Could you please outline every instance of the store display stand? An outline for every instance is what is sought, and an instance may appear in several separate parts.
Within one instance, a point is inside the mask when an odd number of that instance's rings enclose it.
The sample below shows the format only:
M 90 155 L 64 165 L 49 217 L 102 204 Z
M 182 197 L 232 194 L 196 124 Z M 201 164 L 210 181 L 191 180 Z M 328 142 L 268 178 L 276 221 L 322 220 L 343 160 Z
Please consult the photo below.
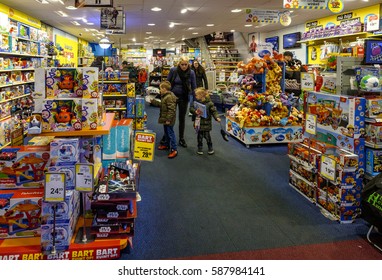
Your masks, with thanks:
M 370 227 L 366 237 L 367 237 L 368 242 L 378 249 L 378 250 L 382 252 L 382 247 L 381 247 L 374 242 L 372 241 L 370 236 L 374 229 L 375 229 L 377 228 L 373 225 L 370 226 L 372 227 Z

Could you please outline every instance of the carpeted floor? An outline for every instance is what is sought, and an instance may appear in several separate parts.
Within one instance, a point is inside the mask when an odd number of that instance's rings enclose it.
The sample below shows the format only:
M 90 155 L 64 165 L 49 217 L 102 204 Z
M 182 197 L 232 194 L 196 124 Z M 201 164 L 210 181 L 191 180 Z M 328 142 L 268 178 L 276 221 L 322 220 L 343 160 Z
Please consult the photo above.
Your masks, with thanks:
M 154 162 L 142 162 L 141 169 L 140 192 L 142 200 L 139 204 L 132 249 L 129 254 L 123 254 L 121 259 L 217 259 L 371 259 L 382 259 L 382 254 L 364 240 L 369 226 L 361 219 L 352 224 L 340 224 L 324 217 L 318 208 L 304 198 L 288 185 L 289 162 L 286 145 L 266 145 L 247 148 L 241 143 L 232 138 L 227 142 L 221 138 L 219 124 L 215 123 L 212 133 L 215 155 L 196 155 L 196 136 L 192 127 L 191 118 L 187 118 L 186 137 L 188 148 L 179 147 L 179 155 L 174 159 L 168 159 L 166 151 L 156 151 Z M 155 107 L 147 107 L 148 128 L 157 133 L 157 144 L 162 136 L 163 127 L 157 124 L 159 109 Z M 178 136 L 178 126 L 175 130 Z

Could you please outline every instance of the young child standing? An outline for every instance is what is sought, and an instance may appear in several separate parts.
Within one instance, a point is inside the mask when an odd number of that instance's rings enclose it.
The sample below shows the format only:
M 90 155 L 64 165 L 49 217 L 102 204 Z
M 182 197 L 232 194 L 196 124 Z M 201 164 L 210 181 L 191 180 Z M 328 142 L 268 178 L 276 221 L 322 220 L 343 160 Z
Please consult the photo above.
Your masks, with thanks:
M 177 97 L 170 91 L 171 87 L 171 82 L 165 81 L 159 85 L 161 97 L 161 101 L 154 100 L 156 99 L 151 100 L 151 104 L 155 105 L 160 107 L 160 113 L 158 121 L 159 124 L 163 124 L 164 130 L 164 144 L 160 144 L 158 147 L 159 150 L 170 150 L 169 156 L 167 157 L 171 159 L 177 156 L 178 152 L 177 153 L 177 148 L 176 137 L 174 131 L 174 126 L 176 119 L 176 107 Z
M 210 98 L 207 89 L 200 87 L 195 90 L 195 98 L 198 103 L 202 104 L 203 109 L 198 108 L 197 104 L 193 103 L 190 108 L 190 112 L 195 116 L 194 126 L 197 131 L 197 143 L 198 147 L 197 154 L 203 155 L 203 138 L 206 139 L 208 148 L 208 154 L 210 155 L 214 154 L 213 146 L 210 134 L 210 132 L 212 129 L 212 117 L 218 122 L 222 121 L 218 116 L 217 110 Z M 203 111 L 205 107 L 205 113 Z

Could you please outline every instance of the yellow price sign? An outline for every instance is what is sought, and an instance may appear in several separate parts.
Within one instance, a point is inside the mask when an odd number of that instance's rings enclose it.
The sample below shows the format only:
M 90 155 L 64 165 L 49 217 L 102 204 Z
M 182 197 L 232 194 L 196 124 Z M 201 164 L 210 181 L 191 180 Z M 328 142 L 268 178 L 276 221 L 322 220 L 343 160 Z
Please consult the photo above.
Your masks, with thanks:
M 134 159 L 142 160 L 147 161 L 153 161 L 155 148 L 155 139 L 156 135 L 155 133 L 147 132 L 136 132 L 134 140 Z
M 329 157 L 322 155 L 321 158 L 320 174 L 324 177 L 332 181 L 335 181 L 336 179 L 336 161 L 333 159 Z

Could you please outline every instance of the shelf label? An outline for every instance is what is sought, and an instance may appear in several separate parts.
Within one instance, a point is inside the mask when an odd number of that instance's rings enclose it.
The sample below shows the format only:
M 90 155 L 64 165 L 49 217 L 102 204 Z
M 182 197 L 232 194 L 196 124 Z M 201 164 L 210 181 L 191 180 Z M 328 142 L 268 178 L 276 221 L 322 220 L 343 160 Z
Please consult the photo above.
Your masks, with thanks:
M 316 135 L 316 131 L 317 121 L 316 115 L 309 114 L 307 113 L 306 115 L 305 130 L 308 133 L 312 135 Z
M 335 181 L 336 179 L 336 161 L 333 159 L 324 155 L 322 155 L 321 158 L 321 163 L 320 174 L 324 177 L 332 181 Z
M 47 202 L 54 202 L 52 203 L 63 202 L 65 199 L 65 183 L 66 177 L 65 173 L 46 172 L 45 175 L 45 182 L 44 197 L 44 201 Z
M 314 89 L 314 74 L 312 73 L 306 73 L 302 72 L 301 75 L 301 89 L 307 91 L 313 91 Z
M 94 165 L 90 164 L 76 164 L 75 167 L 75 188 L 77 191 L 86 192 L 91 192 L 93 191 L 94 181 Z
M 155 139 L 156 135 L 155 133 L 143 132 L 136 132 L 134 142 L 134 159 L 142 160 L 147 161 L 153 161 L 155 148 Z

